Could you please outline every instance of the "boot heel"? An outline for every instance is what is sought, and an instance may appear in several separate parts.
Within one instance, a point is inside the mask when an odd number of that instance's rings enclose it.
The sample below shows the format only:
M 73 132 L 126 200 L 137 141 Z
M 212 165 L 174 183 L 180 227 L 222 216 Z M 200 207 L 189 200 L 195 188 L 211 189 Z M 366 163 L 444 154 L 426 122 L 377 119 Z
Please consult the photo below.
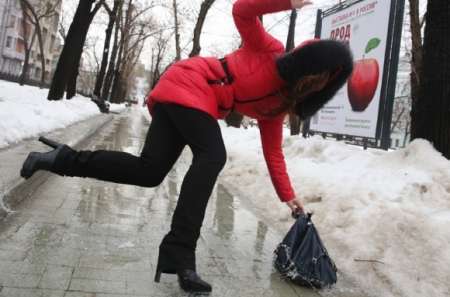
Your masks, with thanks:
M 154 280 L 155 283 L 159 283 L 160 281 L 162 271 L 159 269 L 157 269 Z
M 42 136 L 41 135 L 38 140 L 43 143 L 55 149 L 61 145 L 62 144 L 58 143 L 57 142 L 46 138 Z

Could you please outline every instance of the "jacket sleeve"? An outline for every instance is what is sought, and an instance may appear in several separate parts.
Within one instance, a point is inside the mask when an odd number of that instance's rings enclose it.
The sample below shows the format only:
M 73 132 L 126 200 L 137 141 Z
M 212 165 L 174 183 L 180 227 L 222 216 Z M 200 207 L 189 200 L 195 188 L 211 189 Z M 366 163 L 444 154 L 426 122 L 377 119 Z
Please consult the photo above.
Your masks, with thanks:
M 286 202 L 292 200 L 295 196 L 287 171 L 284 156 L 282 150 L 282 138 L 283 121 L 284 117 L 276 117 L 278 118 L 267 120 L 258 120 L 258 125 L 259 125 L 263 151 L 264 156 L 271 178 L 272 182 L 281 201 Z
M 255 51 L 262 50 L 269 48 L 273 48 L 278 51 L 280 47 L 283 48 L 283 44 L 268 33 L 267 33 L 258 17 L 270 13 L 278 12 L 291 9 L 291 0 L 237 0 L 233 6 L 233 15 L 234 21 L 242 39 L 243 44 L 243 48 L 250 48 Z

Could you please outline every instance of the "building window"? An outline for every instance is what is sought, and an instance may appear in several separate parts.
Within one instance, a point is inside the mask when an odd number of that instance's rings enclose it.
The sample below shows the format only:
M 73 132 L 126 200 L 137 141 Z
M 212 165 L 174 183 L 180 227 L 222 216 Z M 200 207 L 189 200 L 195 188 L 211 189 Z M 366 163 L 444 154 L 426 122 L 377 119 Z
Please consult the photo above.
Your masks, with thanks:
M 9 21 L 8 28 L 14 28 L 15 26 L 16 21 L 16 17 L 12 15 L 10 15 Z
M 47 39 L 48 31 L 45 27 L 43 30 L 42 38 L 43 42 L 43 44 L 45 44 Z
M 53 52 L 54 48 L 55 40 L 56 38 L 54 34 L 53 36 L 52 34 L 50 43 L 49 47 L 49 51 L 52 52 Z
M 57 13 L 55 13 L 55 15 L 53 19 L 53 30 L 56 31 L 58 30 L 59 18 L 59 14 Z
M 12 48 L 13 38 L 10 36 L 8 36 L 6 42 L 6 47 L 8 48 Z
M 17 39 L 16 47 L 16 51 L 20 53 L 24 53 L 25 49 L 25 45 L 23 40 L 21 39 Z

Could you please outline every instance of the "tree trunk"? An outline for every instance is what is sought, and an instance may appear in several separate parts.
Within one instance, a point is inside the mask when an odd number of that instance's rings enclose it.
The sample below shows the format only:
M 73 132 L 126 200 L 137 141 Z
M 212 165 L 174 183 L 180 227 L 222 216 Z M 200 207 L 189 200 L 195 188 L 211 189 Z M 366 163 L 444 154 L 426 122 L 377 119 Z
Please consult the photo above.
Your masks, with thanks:
M 115 68 L 114 76 L 111 93 L 109 101 L 113 103 L 120 103 L 119 94 L 121 93 L 122 75 L 122 62 L 124 50 L 128 44 L 129 40 L 129 32 L 127 32 L 132 15 L 132 0 L 129 0 L 127 11 L 123 28 L 122 29 L 122 34 L 119 49 L 118 56 Z
M 122 16 L 122 9 L 124 1 L 123 3 L 122 1 L 118 11 L 117 20 L 115 24 L 115 30 L 113 46 L 111 56 L 109 62 L 108 69 L 104 82 L 103 89 L 101 95 L 102 100 L 104 101 L 108 100 L 111 87 L 115 71 L 115 66 L 118 52 L 119 44 L 119 40 L 120 24 Z
M 291 12 L 289 27 L 287 39 L 286 44 L 286 52 L 288 52 L 295 48 L 295 29 L 297 17 L 297 12 L 294 8 Z M 301 123 L 300 119 L 295 113 L 291 112 L 290 111 L 289 115 L 290 135 L 299 135 L 300 133 L 300 129 Z
M 288 52 L 295 48 L 295 29 L 297 17 L 297 13 L 296 9 L 292 9 L 290 17 L 290 21 L 289 26 L 287 39 L 286 44 L 286 52 Z
M 448 37 L 450 34 L 450 2 L 447 0 L 428 0 L 425 35 L 423 51 L 423 70 L 420 82 L 420 91 L 419 100 L 413 104 L 411 135 L 412 139 L 420 138 L 424 138 L 432 142 L 436 149 L 442 153 L 446 158 L 450 158 L 450 54 L 450 41 Z
M 45 84 L 45 73 L 46 69 L 45 64 L 45 58 L 44 45 L 44 41 L 42 37 L 42 33 L 39 21 L 36 24 L 36 28 L 38 40 L 39 47 L 41 58 L 41 66 L 42 70 L 40 84 L 40 88 L 43 88 Z
M 70 99 L 75 95 L 76 89 L 76 80 L 78 73 L 78 69 L 87 33 L 93 18 L 99 7 L 98 3 L 93 11 L 92 9 L 95 0 L 80 0 L 73 20 L 68 32 L 62 52 L 59 58 L 49 92 L 48 99 L 51 100 L 61 100 L 67 88 L 67 98 Z
M 30 50 L 26 49 L 25 50 L 25 54 L 24 63 L 22 67 L 22 71 L 19 79 L 19 83 L 22 87 L 25 84 L 28 78 L 29 66 Z M 27 42 L 25 42 L 25 49 L 27 46 Z
M 97 76 L 94 90 L 93 94 L 99 98 L 101 98 L 101 91 L 103 84 L 107 66 L 108 62 L 110 48 L 110 44 L 112 36 L 112 33 L 117 16 L 118 10 L 122 0 L 115 0 L 113 8 L 109 16 L 109 20 L 105 34 L 105 39 L 103 53 L 100 70 Z
M 117 98 L 120 90 L 121 76 L 121 66 L 123 54 L 124 46 L 124 42 L 123 37 L 122 35 L 122 40 L 119 49 L 118 58 L 115 67 L 114 76 L 111 89 L 111 93 L 109 99 L 110 102 L 115 103 L 119 103 L 120 100 Z
M 175 36 L 176 54 L 175 61 L 179 61 L 181 58 L 180 38 L 179 30 L 178 15 L 178 8 L 176 0 L 173 0 L 173 4 L 175 28 Z
M 190 52 L 189 57 L 193 57 L 199 55 L 199 54 L 201 50 L 200 41 L 200 37 L 203 25 L 207 15 L 208 11 L 212 5 L 215 1 L 216 0 L 204 0 L 201 5 L 201 6 L 197 22 L 194 29 L 193 46 L 191 53 Z
M 410 26 L 412 43 L 412 47 L 411 51 L 412 55 L 411 64 L 410 83 L 411 87 L 412 113 L 415 113 L 417 104 L 420 94 L 420 83 L 422 74 L 423 52 L 422 38 L 420 17 L 419 6 L 419 0 L 409 0 L 410 12 Z
M 41 65 L 42 71 L 40 84 L 40 88 L 44 88 L 43 87 L 45 83 L 45 56 L 43 47 L 44 47 L 43 43 L 42 34 L 39 17 L 38 17 L 34 8 L 30 3 L 28 0 L 20 0 L 20 4 L 23 10 L 28 9 L 32 15 L 34 19 L 35 33 L 37 35 L 38 39 L 39 46 L 41 58 Z
M 230 126 L 237 128 L 240 128 L 243 118 L 243 114 L 242 116 L 240 113 L 233 111 L 225 118 L 225 121 L 229 127 Z
M 69 69 L 69 74 L 67 82 L 66 93 L 66 98 L 69 99 L 73 98 L 76 94 L 76 90 L 77 80 L 79 73 L 79 69 L 82 55 L 84 48 L 84 46 L 90 26 L 97 11 L 99 7 L 100 7 L 98 2 L 97 5 L 92 12 L 89 13 L 87 18 L 84 18 L 80 30 L 80 42 L 76 44 L 75 51 L 75 56 L 71 58 L 74 60 L 74 67 Z
M 23 32 L 24 47 L 25 53 L 25 57 L 24 62 L 19 80 L 19 84 L 22 86 L 24 85 L 28 77 L 29 65 L 30 52 L 32 45 L 30 47 L 29 44 L 28 39 L 27 24 L 26 22 L 28 18 L 27 16 L 26 9 L 25 5 L 23 1 L 20 1 L 20 4 L 22 12 L 22 20 L 21 24 Z M 33 38 L 34 40 L 34 36 L 33 34 Z

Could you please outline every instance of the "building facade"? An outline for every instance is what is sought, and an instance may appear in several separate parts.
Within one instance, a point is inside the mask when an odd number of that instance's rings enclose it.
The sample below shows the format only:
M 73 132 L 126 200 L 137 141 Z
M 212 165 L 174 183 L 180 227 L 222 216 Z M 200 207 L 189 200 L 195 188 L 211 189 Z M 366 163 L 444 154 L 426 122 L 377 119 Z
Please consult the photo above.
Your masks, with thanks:
M 26 18 L 25 24 L 23 21 L 23 14 L 19 0 L 2 0 L 3 4 L 0 4 L 0 72 L 11 75 L 17 76 L 21 74 L 23 64 L 25 60 L 25 53 L 26 49 L 25 44 L 33 44 L 30 50 L 29 66 L 28 78 L 32 80 L 40 80 L 42 72 L 41 54 L 38 39 L 35 33 L 35 26 Z M 49 82 L 60 53 L 61 43 L 58 33 L 58 29 L 61 11 L 61 0 L 30 0 L 38 16 L 43 16 L 40 21 L 42 35 L 45 69 L 45 80 Z

